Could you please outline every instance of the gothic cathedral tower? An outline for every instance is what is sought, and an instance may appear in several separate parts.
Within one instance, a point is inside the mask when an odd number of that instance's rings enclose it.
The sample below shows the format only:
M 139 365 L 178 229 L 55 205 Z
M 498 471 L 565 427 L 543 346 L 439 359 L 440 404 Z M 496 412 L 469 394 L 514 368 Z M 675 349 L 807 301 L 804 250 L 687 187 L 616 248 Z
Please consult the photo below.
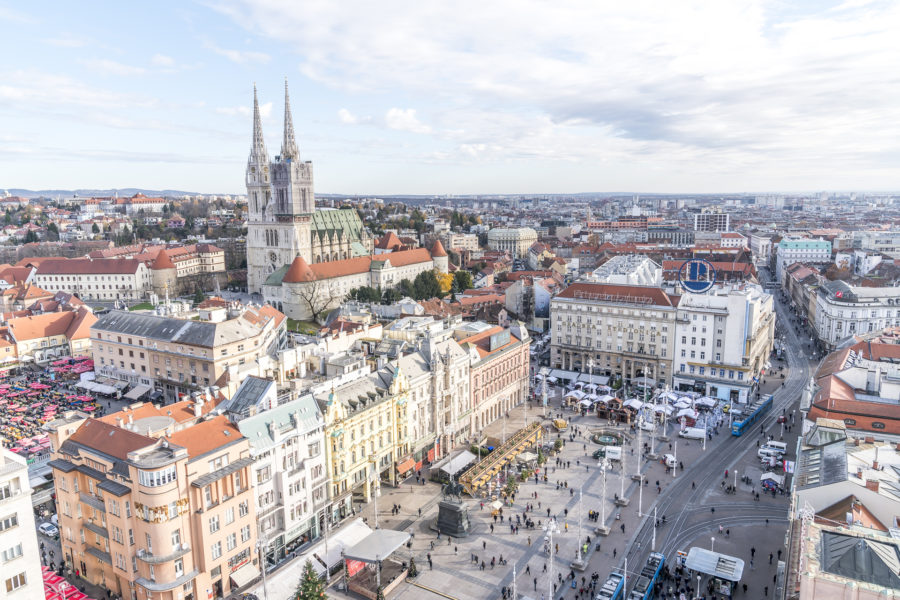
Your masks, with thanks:
M 254 85 L 254 117 L 252 145 L 246 171 L 246 180 L 248 204 L 247 265 L 248 292 L 261 293 L 264 282 L 275 271 L 291 263 L 299 253 L 308 262 L 312 262 L 311 249 L 311 222 L 315 208 L 313 185 L 312 162 L 300 160 L 292 120 L 287 82 L 285 87 L 284 135 L 280 154 L 270 163 L 264 142 L 256 90 Z

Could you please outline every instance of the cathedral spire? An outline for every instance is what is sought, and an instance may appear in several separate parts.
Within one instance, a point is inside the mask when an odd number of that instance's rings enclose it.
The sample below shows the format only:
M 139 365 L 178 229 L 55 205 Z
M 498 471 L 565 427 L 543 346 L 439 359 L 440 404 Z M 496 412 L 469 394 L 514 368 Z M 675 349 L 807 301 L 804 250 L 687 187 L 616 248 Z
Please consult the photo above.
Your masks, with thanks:
M 268 156 L 264 140 L 260 114 L 258 102 L 256 85 L 254 83 L 253 90 L 254 97 L 253 102 L 253 135 L 251 153 L 251 159 L 255 158 L 257 163 L 264 164 L 268 162 Z
M 295 159 L 299 158 L 299 151 L 296 143 L 291 112 L 287 78 L 285 78 L 285 101 L 284 124 L 284 134 L 281 152 L 282 159 Z

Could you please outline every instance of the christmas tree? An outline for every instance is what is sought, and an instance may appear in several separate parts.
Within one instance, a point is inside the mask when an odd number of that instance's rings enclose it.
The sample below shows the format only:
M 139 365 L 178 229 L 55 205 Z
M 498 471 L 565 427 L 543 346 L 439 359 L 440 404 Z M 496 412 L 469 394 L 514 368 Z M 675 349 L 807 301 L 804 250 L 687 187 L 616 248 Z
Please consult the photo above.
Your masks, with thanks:
M 416 577 L 418 573 L 416 564 L 413 557 L 411 557 L 410 560 L 408 572 L 408 576 L 413 578 Z
M 321 580 L 319 576 L 316 572 L 310 560 L 307 560 L 304 566 L 301 579 L 296 589 L 295 594 L 296 600 L 326 600 L 325 588 L 325 582 Z

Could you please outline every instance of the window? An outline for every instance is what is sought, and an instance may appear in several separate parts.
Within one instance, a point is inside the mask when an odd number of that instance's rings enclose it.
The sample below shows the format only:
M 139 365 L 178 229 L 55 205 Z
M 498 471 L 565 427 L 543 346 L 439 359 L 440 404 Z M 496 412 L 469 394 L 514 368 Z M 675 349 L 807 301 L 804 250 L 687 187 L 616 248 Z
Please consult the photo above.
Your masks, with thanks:
M 248 501 L 244 500 L 246 501 L 241 502 L 238 507 L 239 509 L 239 517 L 243 517 L 247 516 L 248 512 Z
M 228 535 L 226 540 L 227 550 L 232 551 L 237 545 L 237 541 L 235 532 Z
M 171 539 L 173 548 L 178 548 L 181 542 L 180 529 L 176 529 L 172 532 Z
M 176 577 L 180 577 L 184 575 L 184 570 L 183 559 L 179 558 L 174 563 Z
M 220 528 L 219 516 L 214 516 L 209 519 L 209 529 L 210 533 L 216 533 Z
M 22 572 L 6 580 L 6 592 L 8 593 L 12 592 L 17 589 L 24 586 L 26 582 L 25 572 Z
M 139 478 L 140 484 L 146 487 L 155 487 L 164 485 L 174 481 L 176 477 L 176 470 L 174 465 L 157 471 L 139 471 Z
M 226 525 L 231 523 L 235 521 L 234 508 L 230 507 L 226 509 L 225 514 L 225 523 Z
M 217 542 L 211 546 L 211 556 L 213 560 L 219 559 L 222 555 L 222 551 L 221 542 Z
M 23 552 L 21 542 L 11 548 L 2 551 L 2 558 L 3 562 L 8 562 L 22 556 Z
M 145 533 L 145 537 L 146 547 L 147 551 L 151 553 L 152 555 L 152 541 L 151 537 L 149 533 Z
M 241 541 L 243 542 L 247 542 L 250 538 L 250 526 L 248 525 L 241 528 Z
M 204 489 L 204 493 L 206 505 L 207 509 L 213 504 L 211 486 L 207 485 Z
M 216 471 L 228 465 L 228 455 L 223 455 L 209 461 L 208 460 L 209 468 L 210 472 Z
M 17 514 L 14 513 L 0 520 L 0 531 L 4 531 L 11 528 L 18 526 L 18 519 Z

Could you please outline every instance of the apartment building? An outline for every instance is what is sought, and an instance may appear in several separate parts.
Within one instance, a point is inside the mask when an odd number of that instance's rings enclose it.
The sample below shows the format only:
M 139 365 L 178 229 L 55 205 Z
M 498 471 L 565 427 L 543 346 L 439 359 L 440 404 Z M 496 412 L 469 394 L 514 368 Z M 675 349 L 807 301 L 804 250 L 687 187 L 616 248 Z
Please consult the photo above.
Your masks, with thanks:
M 286 345 L 285 316 L 270 306 L 245 309 L 238 317 L 219 322 L 204 322 L 123 311 L 111 311 L 101 316 L 91 328 L 92 353 L 99 374 L 135 384 L 158 388 L 171 400 L 204 387 L 224 384 L 228 378 L 224 377 L 231 369 L 235 374 L 244 366 L 275 353 Z M 276 377 L 278 369 L 273 367 L 271 374 Z
M 857 287 L 849 285 L 845 282 L 837 280 L 825 282 L 816 289 L 815 302 L 814 326 L 820 345 L 829 351 L 833 350 L 841 341 L 854 335 L 877 332 L 885 328 L 900 325 L 900 287 L 880 288 Z
M 76 294 L 83 300 L 93 300 L 106 301 L 123 300 L 136 301 L 145 298 L 152 288 L 152 278 L 150 270 L 144 262 L 134 259 L 107 259 L 103 260 L 83 259 L 52 259 L 42 261 L 37 265 L 34 280 L 35 284 L 51 293 L 62 291 Z
M 471 233 L 461 233 L 447 232 L 440 236 L 440 240 L 443 242 L 443 246 L 448 249 L 456 252 L 465 251 L 473 252 L 479 250 L 480 246 L 478 236 Z
M 40 557 L 31 498 L 32 490 L 29 484 L 28 466 L 25 458 L 17 455 L 4 448 L 0 448 L 0 592 L 4 593 L 3 598 L 29 600 L 44 597 L 44 586 L 42 577 Z
M 830 241 L 822 239 L 784 238 L 776 245 L 776 278 L 778 282 L 783 284 L 785 271 L 788 266 L 797 262 L 802 262 L 808 264 L 826 264 L 832 261 L 832 245 Z
M 491 327 L 485 331 L 463 338 L 459 343 L 470 355 L 470 387 L 472 398 L 471 431 L 478 434 L 490 423 L 505 416 L 509 411 L 525 402 L 529 391 L 529 351 L 531 340 L 527 330 L 520 323 L 511 328 Z
M 303 547 L 321 536 L 323 531 L 328 490 L 323 416 L 312 396 L 307 395 L 246 417 L 240 416 L 245 406 L 255 405 L 266 387 L 274 387 L 274 383 L 254 377 L 248 377 L 234 396 L 222 406 L 243 435 L 250 441 L 251 455 L 254 459 L 252 482 L 260 530 L 266 532 L 266 555 L 268 564 L 275 564 L 296 549 Z
M 20 363 L 32 362 L 42 364 L 62 357 L 90 355 L 91 351 L 90 327 L 97 321 L 97 317 L 87 308 L 83 306 L 74 311 L 53 312 L 10 319 L 7 323 L 9 340 L 15 345 L 16 353 Z
M 586 373 L 591 365 L 595 374 L 619 377 L 630 383 L 670 384 L 672 380 L 676 310 L 678 299 L 655 287 L 649 287 L 579 282 L 571 285 L 551 300 L 550 308 L 551 330 L 551 366 Z
M 715 290 L 707 294 L 682 294 L 678 304 L 675 332 L 675 356 L 676 370 L 672 381 L 676 389 L 697 390 L 707 396 L 740 403 L 749 402 L 758 386 L 759 376 L 764 369 L 774 346 L 775 315 L 773 297 L 757 286 L 747 285 Z
M 257 531 L 256 515 L 251 482 L 253 459 L 248 441 L 226 417 L 209 415 L 209 407 L 197 402 L 192 409 L 187 401 L 159 409 L 147 404 L 99 419 L 86 418 L 80 413 L 69 413 L 49 424 L 53 454 L 52 467 L 56 490 L 63 561 L 83 578 L 132 600 L 188 600 L 226 596 L 260 575 L 254 560 Z
M 703 232 L 727 232 L 730 228 L 730 215 L 717 209 L 704 209 L 703 211 L 694 215 L 694 231 Z
M 492 250 L 508 252 L 514 258 L 526 258 L 529 249 L 538 239 L 537 233 L 534 229 L 527 227 L 522 228 L 503 228 L 491 229 L 488 233 L 488 247 Z

